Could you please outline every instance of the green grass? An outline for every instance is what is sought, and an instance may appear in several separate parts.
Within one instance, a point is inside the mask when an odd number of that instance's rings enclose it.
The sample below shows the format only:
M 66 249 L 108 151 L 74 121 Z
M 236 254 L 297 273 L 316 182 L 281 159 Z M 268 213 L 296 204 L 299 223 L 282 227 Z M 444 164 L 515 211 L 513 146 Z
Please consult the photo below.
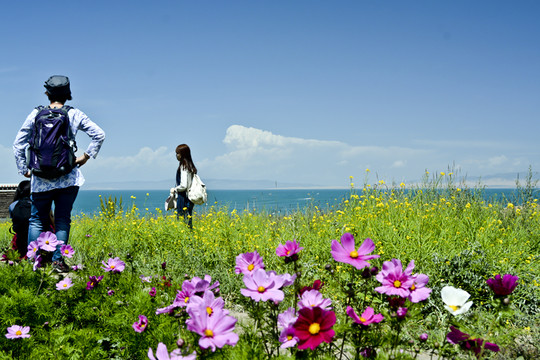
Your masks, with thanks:
M 257 250 L 263 258 L 267 269 L 282 273 L 290 269 L 274 254 L 278 244 L 295 238 L 302 245 L 300 286 L 310 285 L 317 278 L 327 283 L 321 292 L 332 299 L 336 313 L 344 308 L 346 296 L 341 290 L 344 282 L 355 281 L 349 265 L 335 263 L 330 254 L 330 242 L 346 232 L 352 233 L 358 241 L 371 237 L 381 258 L 370 262 L 380 268 L 383 262 L 397 257 L 405 264 L 415 259 L 415 271 L 429 275 L 432 296 L 421 309 L 428 322 L 413 322 L 405 336 L 412 338 L 415 331 L 431 330 L 442 342 L 447 329 L 440 327 L 448 320 L 437 294 L 442 286 L 451 285 L 468 291 L 475 304 L 475 311 L 487 320 L 493 307 L 486 279 L 496 274 L 512 273 L 521 279 L 514 295 L 515 316 L 506 319 L 502 330 L 489 334 L 514 354 L 520 353 L 513 341 L 514 336 L 538 336 L 539 308 L 539 281 L 540 207 L 537 200 L 524 187 L 519 205 L 508 201 L 489 203 L 482 198 L 482 187 L 471 189 L 455 184 L 451 175 L 442 174 L 411 190 L 398 185 L 388 186 L 382 182 L 351 191 L 350 197 L 340 205 L 321 208 L 313 206 L 287 216 L 276 216 L 266 213 L 235 212 L 215 205 L 203 214 L 195 214 L 193 231 L 173 216 L 141 214 L 137 209 L 121 209 L 112 201 L 104 205 L 101 214 L 93 217 L 82 216 L 73 219 L 70 243 L 77 251 L 69 263 L 85 265 L 79 281 L 69 292 L 60 293 L 53 288 L 57 280 L 32 271 L 29 264 L 13 266 L 0 265 L 0 329 L 16 324 L 32 326 L 34 336 L 25 343 L 0 338 L 0 360 L 20 351 L 42 359 L 54 358 L 54 354 L 65 354 L 66 359 L 145 358 L 149 347 L 155 349 L 159 341 L 171 346 L 179 336 L 189 339 L 191 335 L 172 317 L 153 315 L 155 308 L 169 305 L 184 279 L 207 274 L 220 282 L 221 294 L 230 308 L 244 312 L 247 301 L 238 291 L 243 287 L 241 277 L 233 272 L 237 254 Z M 128 263 L 126 271 L 117 277 L 106 276 L 101 287 L 91 292 L 84 290 L 88 275 L 102 275 L 101 261 L 117 256 Z M 248 354 L 252 357 L 261 356 L 261 346 L 241 339 L 236 348 L 224 348 L 216 357 L 242 358 Z M 139 275 L 162 275 L 172 283 L 171 287 L 154 283 L 160 290 L 158 298 L 152 301 L 148 295 L 149 286 L 140 282 Z M 150 318 L 149 332 L 135 334 L 130 326 L 142 312 Z M 8 223 L 0 223 L 0 247 L 7 247 L 11 239 Z M 108 297 L 106 287 L 115 290 L 115 295 Z M 374 292 L 369 298 L 378 299 Z M 343 311 L 338 317 L 343 321 Z

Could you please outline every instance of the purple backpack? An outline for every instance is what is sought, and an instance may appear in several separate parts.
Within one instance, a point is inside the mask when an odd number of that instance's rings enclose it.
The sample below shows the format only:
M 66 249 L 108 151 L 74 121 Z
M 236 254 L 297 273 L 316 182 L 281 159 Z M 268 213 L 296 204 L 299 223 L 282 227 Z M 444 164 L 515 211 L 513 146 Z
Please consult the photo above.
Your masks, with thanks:
M 66 174 L 70 173 L 75 166 L 75 153 L 77 149 L 74 136 L 70 126 L 68 111 L 73 108 L 65 105 L 61 108 L 54 108 L 39 106 L 37 108 L 38 112 L 35 119 L 32 137 L 30 143 L 30 154 L 29 167 L 34 175 L 47 179 L 54 179 Z

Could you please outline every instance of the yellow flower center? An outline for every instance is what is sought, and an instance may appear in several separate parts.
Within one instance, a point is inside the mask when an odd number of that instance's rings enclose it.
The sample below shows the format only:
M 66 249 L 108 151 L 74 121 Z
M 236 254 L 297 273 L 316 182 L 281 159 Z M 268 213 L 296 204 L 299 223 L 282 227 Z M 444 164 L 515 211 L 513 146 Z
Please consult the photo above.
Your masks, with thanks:
M 189 297 L 185 297 L 185 298 L 184 302 L 187 303 L 188 303 L 189 299 Z
M 365 318 L 361 317 L 359 318 L 362 323 L 363 321 L 363 323 L 367 321 Z
M 63 284 L 63 287 L 67 287 L 68 285 L 67 284 Z
M 22 332 L 19 330 L 17 330 L 16 335 L 22 335 Z
M 399 280 L 395 280 L 393 284 L 394 286 L 394 287 L 398 288 L 401 287 L 401 282 Z
M 414 284 L 413 284 L 410 289 L 412 291 L 414 291 L 416 288 Z
M 350 257 L 354 259 L 358 258 L 358 256 L 359 256 L 357 251 L 354 251 L 350 252 Z
M 47 241 L 46 239 L 45 244 L 47 244 L 48 246 L 49 242 L 48 239 Z
M 310 334 L 315 335 L 319 333 L 320 331 L 320 324 L 316 323 L 312 323 L 309 327 L 308 331 L 309 331 Z
M 145 327 L 145 324 L 141 324 L 140 327 L 143 328 Z
M 452 305 L 448 305 L 453 311 L 457 311 L 460 307 L 461 306 Z
M 253 264 L 249 264 L 247 268 L 250 272 L 251 271 L 254 269 L 254 265 Z
M 214 335 L 212 330 L 210 329 L 206 329 L 204 332 L 205 336 L 209 337 L 213 337 Z
M 288 256 L 290 254 L 290 250 L 289 249 L 286 253 Z
M 214 310 L 210 307 L 206 307 L 206 311 L 208 315 L 212 315 L 213 311 Z
M 113 269 L 116 267 L 113 265 L 111 265 L 110 268 Z
M 259 286 L 257 290 L 258 290 L 259 293 L 264 293 L 266 289 L 264 287 L 260 286 Z
M 288 335 L 287 338 L 287 340 L 292 340 L 293 338 L 293 336 L 292 335 Z
M 69 252 L 68 248 L 67 250 L 66 248 L 64 251 L 65 254 L 68 254 Z

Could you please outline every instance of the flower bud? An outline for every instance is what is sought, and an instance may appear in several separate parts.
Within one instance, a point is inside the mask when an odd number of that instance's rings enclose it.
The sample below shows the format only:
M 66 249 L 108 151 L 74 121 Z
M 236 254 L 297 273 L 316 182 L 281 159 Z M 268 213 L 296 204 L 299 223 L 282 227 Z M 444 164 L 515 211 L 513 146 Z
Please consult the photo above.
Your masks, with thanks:
M 505 306 L 508 306 L 510 303 L 510 299 L 507 297 L 502 300 L 504 301 L 502 301 Z
M 424 342 L 427 341 L 429 335 L 426 333 L 422 333 L 419 337 L 420 340 Z
M 185 342 L 182 338 L 179 338 L 176 343 L 176 344 L 178 348 L 182 348 L 184 346 Z
M 326 264 L 325 266 L 325 270 L 329 271 L 332 270 L 332 265 L 330 264 Z

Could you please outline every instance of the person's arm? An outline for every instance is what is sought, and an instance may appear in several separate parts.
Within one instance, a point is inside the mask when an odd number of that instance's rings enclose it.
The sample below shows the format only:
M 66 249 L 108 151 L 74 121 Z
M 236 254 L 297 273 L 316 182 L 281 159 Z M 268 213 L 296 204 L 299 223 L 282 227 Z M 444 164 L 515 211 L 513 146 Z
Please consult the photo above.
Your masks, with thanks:
M 30 172 L 28 168 L 28 164 L 26 154 L 27 149 L 32 135 L 33 129 L 34 120 L 37 113 L 37 109 L 34 109 L 29 115 L 26 119 L 21 128 L 17 134 L 13 144 L 13 149 L 16 163 L 19 174 L 30 177 Z
M 183 166 L 181 169 L 180 180 L 180 184 L 175 188 L 177 193 L 184 192 L 187 190 L 191 182 L 190 180 L 192 176 Z
M 84 165 L 90 157 L 95 158 L 99 152 L 100 149 L 105 139 L 105 133 L 98 125 L 91 121 L 89 117 L 81 111 L 77 109 L 74 109 L 74 121 L 79 124 L 78 129 L 83 131 L 92 139 L 86 151 L 80 156 L 76 160 L 76 164 L 80 166 Z

